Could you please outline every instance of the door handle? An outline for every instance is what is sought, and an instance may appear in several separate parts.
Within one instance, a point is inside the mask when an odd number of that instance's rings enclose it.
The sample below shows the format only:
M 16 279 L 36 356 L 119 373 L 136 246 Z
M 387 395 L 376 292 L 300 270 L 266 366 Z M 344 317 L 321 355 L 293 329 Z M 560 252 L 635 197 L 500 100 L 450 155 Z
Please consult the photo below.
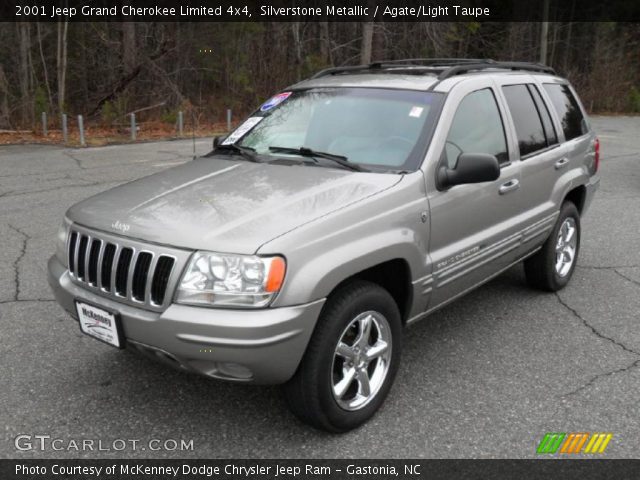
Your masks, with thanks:
M 520 183 L 518 179 L 512 179 L 507 182 L 501 185 L 499 189 L 499 194 L 501 194 L 502 195 L 518 189 L 520 185 Z
M 569 163 L 569 159 L 567 157 L 563 157 L 555 163 L 555 168 L 556 170 L 560 169 L 564 167 Z

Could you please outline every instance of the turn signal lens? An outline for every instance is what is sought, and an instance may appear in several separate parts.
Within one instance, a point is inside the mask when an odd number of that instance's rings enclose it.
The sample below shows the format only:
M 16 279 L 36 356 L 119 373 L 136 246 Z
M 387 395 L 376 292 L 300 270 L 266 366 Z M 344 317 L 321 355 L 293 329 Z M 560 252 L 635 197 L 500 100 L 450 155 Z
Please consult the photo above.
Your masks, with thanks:
M 279 291 L 282 285 L 284 278 L 286 265 L 284 259 L 281 257 L 272 257 L 270 267 L 264 291 L 274 293 Z

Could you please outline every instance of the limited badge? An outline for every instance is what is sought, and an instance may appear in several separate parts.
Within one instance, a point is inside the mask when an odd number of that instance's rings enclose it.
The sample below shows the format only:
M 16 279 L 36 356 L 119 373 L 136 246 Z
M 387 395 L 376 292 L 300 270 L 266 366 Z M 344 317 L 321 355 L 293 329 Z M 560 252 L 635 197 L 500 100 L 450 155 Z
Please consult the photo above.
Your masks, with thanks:
M 266 102 L 260 107 L 260 111 L 267 111 L 278 105 L 287 99 L 293 92 L 283 92 L 274 96 Z

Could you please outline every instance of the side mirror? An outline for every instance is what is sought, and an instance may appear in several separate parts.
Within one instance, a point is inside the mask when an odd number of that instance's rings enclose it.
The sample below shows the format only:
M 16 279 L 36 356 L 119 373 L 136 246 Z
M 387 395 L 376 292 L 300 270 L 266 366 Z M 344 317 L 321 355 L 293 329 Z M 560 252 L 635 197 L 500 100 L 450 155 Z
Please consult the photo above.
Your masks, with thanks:
M 225 136 L 217 136 L 213 138 L 213 147 L 214 149 L 218 147 L 224 140 L 227 137 Z
M 438 169 L 437 176 L 437 181 L 438 187 L 444 189 L 455 185 L 477 183 L 492 181 L 498 179 L 500 175 L 500 167 L 497 159 L 494 155 L 477 153 L 462 153 L 458 158 L 456 168 L 450 169 L 446 166 L 442 166 Z

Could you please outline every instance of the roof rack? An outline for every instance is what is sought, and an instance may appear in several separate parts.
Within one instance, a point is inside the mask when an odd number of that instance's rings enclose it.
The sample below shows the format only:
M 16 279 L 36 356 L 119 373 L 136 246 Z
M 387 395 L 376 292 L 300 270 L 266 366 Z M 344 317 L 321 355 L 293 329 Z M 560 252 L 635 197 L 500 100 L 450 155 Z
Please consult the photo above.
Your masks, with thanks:
M 486 60 L 478 63 L 472 63 L 453 66 L 442 71 L 438 76 L 438 80 L 442 80 L 457 75 L 474 71 L 488 69 L 496 69 L 519 70 L 533 72 L 546 73 L 555 75 L 556 73 L 554 69 L 548 66 L 539 63 L 519 62 L 501 62 L 490 60 Z
M 360 72 L 375 73 L 394 73 L 427 74 L 437 75 L 438 80 L 443 80 L 450 77 L 474 71 L 489 69 L 497 69 L 518 70 L 543 73 L 556 74 L 553 68 L 538 63 L 520 62 L 503 62 L 490 59 L 431 58 L 413 58 L 409 59 L 376 61 L 369 64 L 328 68 L 317 73 L 310 78 L 314 79 L 326 76 Z
M 376 61 L 369 65 L 414 65 L 433 66 L 458 65 L 471 63 L 492 62 L 495 60 L 487 59 L 450 58 L 410 58 L 406 59 Z

